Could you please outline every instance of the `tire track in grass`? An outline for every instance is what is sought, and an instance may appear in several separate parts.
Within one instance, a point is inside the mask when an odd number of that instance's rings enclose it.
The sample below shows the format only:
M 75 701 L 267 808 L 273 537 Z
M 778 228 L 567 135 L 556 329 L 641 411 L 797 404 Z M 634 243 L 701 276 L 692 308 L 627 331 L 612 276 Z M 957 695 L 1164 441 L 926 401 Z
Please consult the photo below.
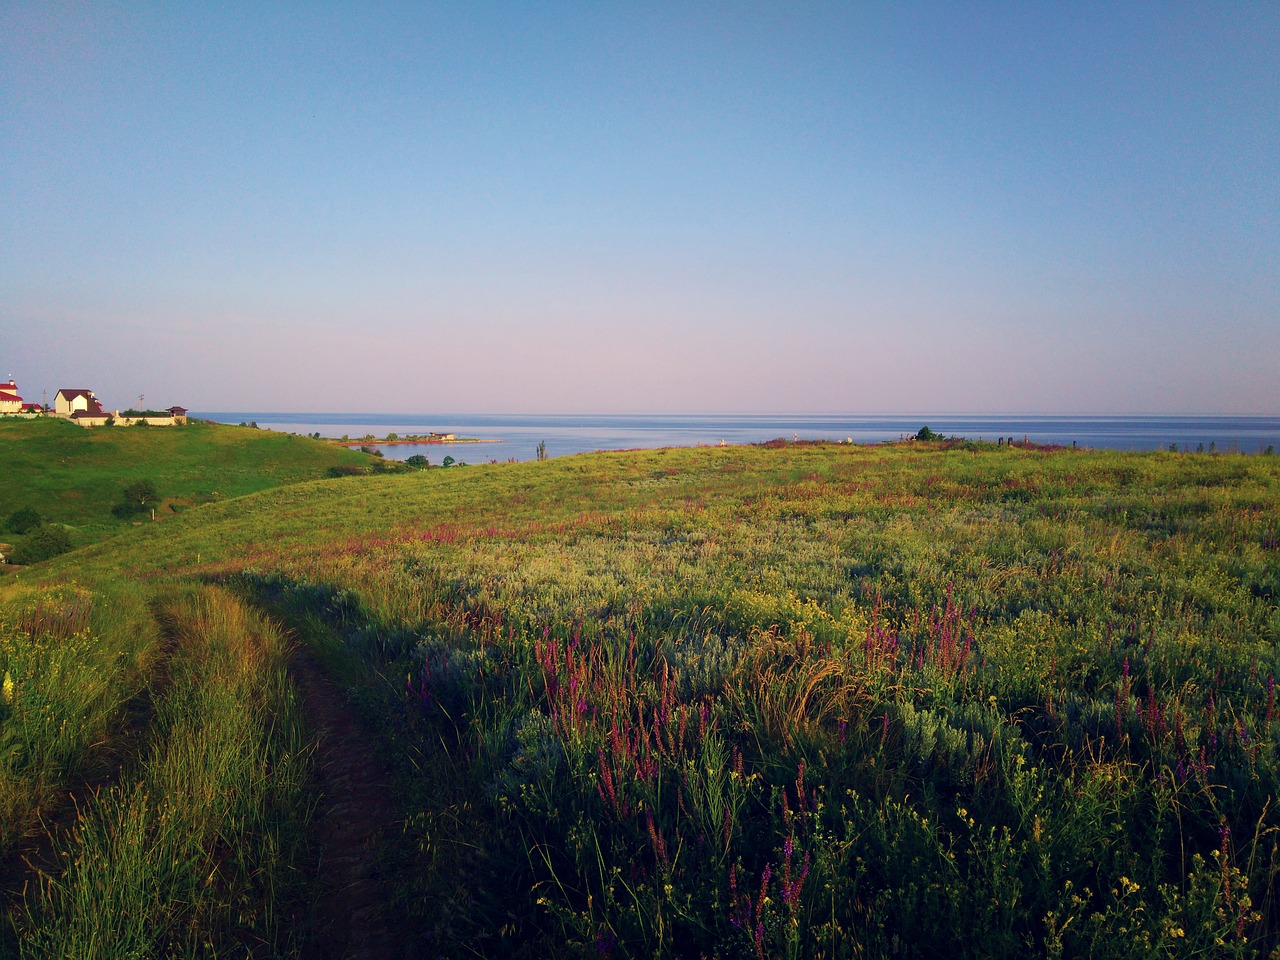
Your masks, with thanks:
M 342 689 L 327 676 L 311 654 L 301 648 L 294 653 L 292 669 L 308 721 L 317 735 L 316 770 L 321 796 L 312 827 L 320 850 L 319 866 L 320 894 L 313 910 L 312 943 L 304 955 L 322 960 L 398 960 L 416 956 L 413 939 L 393 914 L 391 881 L 381 873 L 385 865 L 383 850 L 399 829 L 392 795 L 390 770 L 379 761 L 374 740 L 362 727 Z

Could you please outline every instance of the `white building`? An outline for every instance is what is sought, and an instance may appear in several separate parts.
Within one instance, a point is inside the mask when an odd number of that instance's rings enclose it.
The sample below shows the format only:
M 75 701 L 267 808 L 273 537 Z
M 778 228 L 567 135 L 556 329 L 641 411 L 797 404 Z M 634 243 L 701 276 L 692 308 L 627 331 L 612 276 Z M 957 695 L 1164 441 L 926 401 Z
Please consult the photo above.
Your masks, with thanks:
M 64 388 L 59 390 L 55 398 L 54 411 L 56 415 L 69 417 L 79 412 L 85 413 L 91 416 L 105 416 L 105 412 L 91 390 Z
M 0 414 L 14 414 L 23 412 L 23 400 L 18 394 L 16 384 L 12 377 L 6 382 L 0 382 Z

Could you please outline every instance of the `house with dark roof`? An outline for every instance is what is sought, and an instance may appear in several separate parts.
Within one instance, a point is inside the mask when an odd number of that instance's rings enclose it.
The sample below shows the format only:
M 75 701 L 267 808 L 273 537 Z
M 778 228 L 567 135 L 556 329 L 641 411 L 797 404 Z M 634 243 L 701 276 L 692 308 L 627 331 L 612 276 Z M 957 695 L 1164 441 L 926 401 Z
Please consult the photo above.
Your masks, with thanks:
M 103 417 L 107 415 L 91 390 L 80 388 L 64 388 L 59 390 L 55 398 L 54 411 L 56 415 L 67 417 L 73 417 L 78 413 L 83 413 L 93 417 Z

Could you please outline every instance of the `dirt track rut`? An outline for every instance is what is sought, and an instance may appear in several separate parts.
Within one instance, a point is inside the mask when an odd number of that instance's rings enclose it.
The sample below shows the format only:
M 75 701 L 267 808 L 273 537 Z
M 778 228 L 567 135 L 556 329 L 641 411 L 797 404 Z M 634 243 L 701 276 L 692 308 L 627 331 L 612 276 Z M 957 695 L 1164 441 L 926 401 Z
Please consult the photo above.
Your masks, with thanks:
M 322 890 L 313 912 L 313 938 L 304 956 L 325 960 L 399 960 L 417 955 L 409 936 L 390 911 L 391 883 L 380 871 L 384 868 L 383 845 L 400 830 L 392 800 L 390 772 L 378 761 L 374 742 L 361 725 L 344 691 L 326 675 L 310 654 L 301 649 L 294 656 L 292 669 L 307 717 L 318 738 L 316 764 L 322 797 L 312 828 L 321 852 L 319 866 Z

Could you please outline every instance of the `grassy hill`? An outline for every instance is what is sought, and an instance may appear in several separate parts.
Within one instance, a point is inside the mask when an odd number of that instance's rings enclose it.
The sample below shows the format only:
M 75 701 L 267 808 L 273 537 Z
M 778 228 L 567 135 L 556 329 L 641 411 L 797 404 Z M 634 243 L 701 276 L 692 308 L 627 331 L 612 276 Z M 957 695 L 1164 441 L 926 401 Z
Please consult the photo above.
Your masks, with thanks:
M 0 663 L 7 680 L 0 729 L 0 793 L 10 860 L 80 783 L 112 777 L 112 789 L 78 811 L 76 829 L 51 837 L 50 884 L 11 895 L 14 947 L 29 956 L 71 955 L 94 938 L 183 954 L 264 942 L 278 954 L 308 954 L 296 911 L 317 858 L 305 845 L 314 787 L 299 766 L 298 692 L 282 669 L 282 637 L 300 637 L 350 690 L 346 708 L 366 718 L 394 769 L 402 834 L 388 845 L 386 870 L 404 941 L 439 956 L 1265 956 L 1280 943 L 1280 725 L 1274 713 L 1280 642 L 1280 459 L 994 448 L 981 444 L 911 443 L 873 447 L 813 445 L 636 452 L 295 484 L 204 507 L 17 573 L 0 608 Z
M 162 500 L 157 516 L 163 519 L 191 506 L 240 496 L 268 488 L 324 476 L 334 466 L 370 464 L 371 457 L 297 436 L 197 421 L 178 428 L 125 427 L 85 429 L 55 417 L 27 420 L 0 418 L 0 461 L 4 462 L 5 481 L 0 491 L 0 525 L 18 508 L 31 507 L 47 522 L 67 525 L 76 545 L 97 541 L 120 531 L 128 523 L 111 514 L 125 487 L 139 478 L 153 481 Z M 0 529 L 0 541 L 13 537 Z

